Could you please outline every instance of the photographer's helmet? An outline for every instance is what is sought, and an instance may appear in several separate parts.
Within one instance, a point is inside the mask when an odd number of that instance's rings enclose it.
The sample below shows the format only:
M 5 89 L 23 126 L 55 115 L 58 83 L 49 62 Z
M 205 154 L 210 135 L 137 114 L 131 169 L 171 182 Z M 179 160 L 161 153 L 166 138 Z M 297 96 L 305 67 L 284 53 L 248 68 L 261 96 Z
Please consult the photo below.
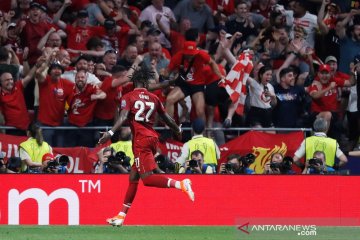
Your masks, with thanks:
M 54 158 L 53 154 L 49 153 L 45 153 L 47 154 L 44 154 L 42 158 L 42 162 L 47 161 L 55 160 L 54 159 Z

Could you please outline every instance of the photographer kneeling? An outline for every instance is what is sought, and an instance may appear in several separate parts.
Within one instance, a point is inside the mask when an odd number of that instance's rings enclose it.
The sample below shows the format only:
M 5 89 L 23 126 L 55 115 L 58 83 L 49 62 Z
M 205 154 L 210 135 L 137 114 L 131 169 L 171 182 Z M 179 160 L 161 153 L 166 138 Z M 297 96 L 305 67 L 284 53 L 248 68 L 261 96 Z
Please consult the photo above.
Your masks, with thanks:
M 180 167 L 179 173 L 192 174 L 212 174 L 216 173 L 214 167 L 206 164 L 204 164 L 204 157 L 203 153 L 199 150 L 196 150 L 191 153 L 191 160 L 187 160 L 185 163 L 185 167 Z
M 302 173 L 303 174 L 334 174 L 335 172 L 334 168 L 330 167 L 326 165 L 326 160 L 325 153 L 322 151 L 315 151 L 313 155 L 313 158 L 306 161 L 305 163 L 305 167 Z
M 254 174 L 254 171 L 248 167 L 255 161 L 255 157 L 256 156 L 251 153 L 248 154 L 242 157 L 238 154 L 232 154 L 227 157 L 227 162 L 220 165 L 219 173 L 222 174 Z
M 105 147 L 103 150 L 98 153 L 99 158 L 94 167 L 95 169 L 94 173 L 128 173 L 130 169 L 130 157 L 126 156 L 124 152 L 120 151 L 116 153 L 115 152 L 113 148 L 109 147 Z
M 293 159 L 292 158 L 287 156 L 285 157 L 280 153 L 276 153 L 272 154 L 270 161 L 265 164 L 264 170 L 263 174 L 292 174 L 296 173 L 292 170 Z

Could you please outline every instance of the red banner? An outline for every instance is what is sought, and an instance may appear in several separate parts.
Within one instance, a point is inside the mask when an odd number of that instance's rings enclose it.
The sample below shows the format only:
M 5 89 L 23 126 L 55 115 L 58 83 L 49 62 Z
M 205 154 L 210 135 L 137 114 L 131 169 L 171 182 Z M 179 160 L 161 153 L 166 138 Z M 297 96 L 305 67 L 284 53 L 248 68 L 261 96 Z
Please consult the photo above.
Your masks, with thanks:
M 272 154 L 280 152 L 285 156 L 293 157 L 295 152 L 300 145 L 304 137 L 303 132 L 296 132 L 285 134 L 272 134 L 256 131 L 250 131 L 220 146 L 221 154 L 221 158 L 220 162 L 224 162 L 229 155 L 235 153 L 242 155 L 249 153 L 253 153 L 256 157 L 255 162 L 249 167 L 257 173 L 262 173 L 264 169 L 265 163 L 269 161 L 272 155 Z
M 249 175 L 170 175 L 172 179 L 190 178 L 195 192 L 195 202 L 191 202 L 186 195 L 179 190 L 173 189 L 144 187 L 140 181 L 137 195 L 125 221 L 125 225 L 227 225 L 232 226 L 237 225 L 238 218 L 293 218 L 320 219 L 319 225 L 328 223 L 327 219 L 334 219 L 330 224 L 336 226 L 353 225 L 360 226 L 360 205 L 359 176 L 315 176 L 311 175 L 293 176 Z M 70 175 L 54 174 L 1 174 L 0 179 L 0 224 L 32 224 L 91 225 L 106 224 L 104 219 L 116 215 L 121 209 L 123 200 L 128 184 L 128 175 L 98 174 L 74 174 Z M 336 187 L 330 188 L 329 184 Z

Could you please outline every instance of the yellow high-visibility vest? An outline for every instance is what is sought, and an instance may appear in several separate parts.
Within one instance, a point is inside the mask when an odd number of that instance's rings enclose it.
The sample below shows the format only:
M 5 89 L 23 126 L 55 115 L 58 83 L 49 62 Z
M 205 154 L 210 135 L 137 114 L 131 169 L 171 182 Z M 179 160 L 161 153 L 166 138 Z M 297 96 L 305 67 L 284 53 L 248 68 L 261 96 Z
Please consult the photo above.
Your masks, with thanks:
M 305 146 L 306 160 L 313 158 L 313 155 L 315 151 L 321 151 L 325 153 L 326 161 L 326 165 L 331 167 L 334 166 L 335 158 L 336 154 L 337 144 L 336 140 L 328 137 L 314 136 L 312 136 L 305 139 Z

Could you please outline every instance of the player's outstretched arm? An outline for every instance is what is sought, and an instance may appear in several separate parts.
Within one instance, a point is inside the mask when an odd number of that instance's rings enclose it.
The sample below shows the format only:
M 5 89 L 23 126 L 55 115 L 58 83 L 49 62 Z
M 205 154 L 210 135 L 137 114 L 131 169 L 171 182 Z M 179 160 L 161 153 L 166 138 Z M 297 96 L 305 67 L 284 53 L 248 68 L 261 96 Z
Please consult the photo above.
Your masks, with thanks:
M 179 127 L 176 123 L 170 116 L 169 114 L 165 112 L 164 114 L 160 114 L 160 116 L 163 120 L 177 136 L 180 136 L 182 131 L 181 128 L 181 124 Z
M 104 143 L 113 136 L 114 132 L 118 130 L 123 124 L 127 119 L 128 118 L 129 110 L 122 109 L 120 113 L 120 115 L 118 119 L 114 125 L 109 131 L 105 132 L 101 132 L 102 135 L 98 142 L 98 143 L 102 144 Z

